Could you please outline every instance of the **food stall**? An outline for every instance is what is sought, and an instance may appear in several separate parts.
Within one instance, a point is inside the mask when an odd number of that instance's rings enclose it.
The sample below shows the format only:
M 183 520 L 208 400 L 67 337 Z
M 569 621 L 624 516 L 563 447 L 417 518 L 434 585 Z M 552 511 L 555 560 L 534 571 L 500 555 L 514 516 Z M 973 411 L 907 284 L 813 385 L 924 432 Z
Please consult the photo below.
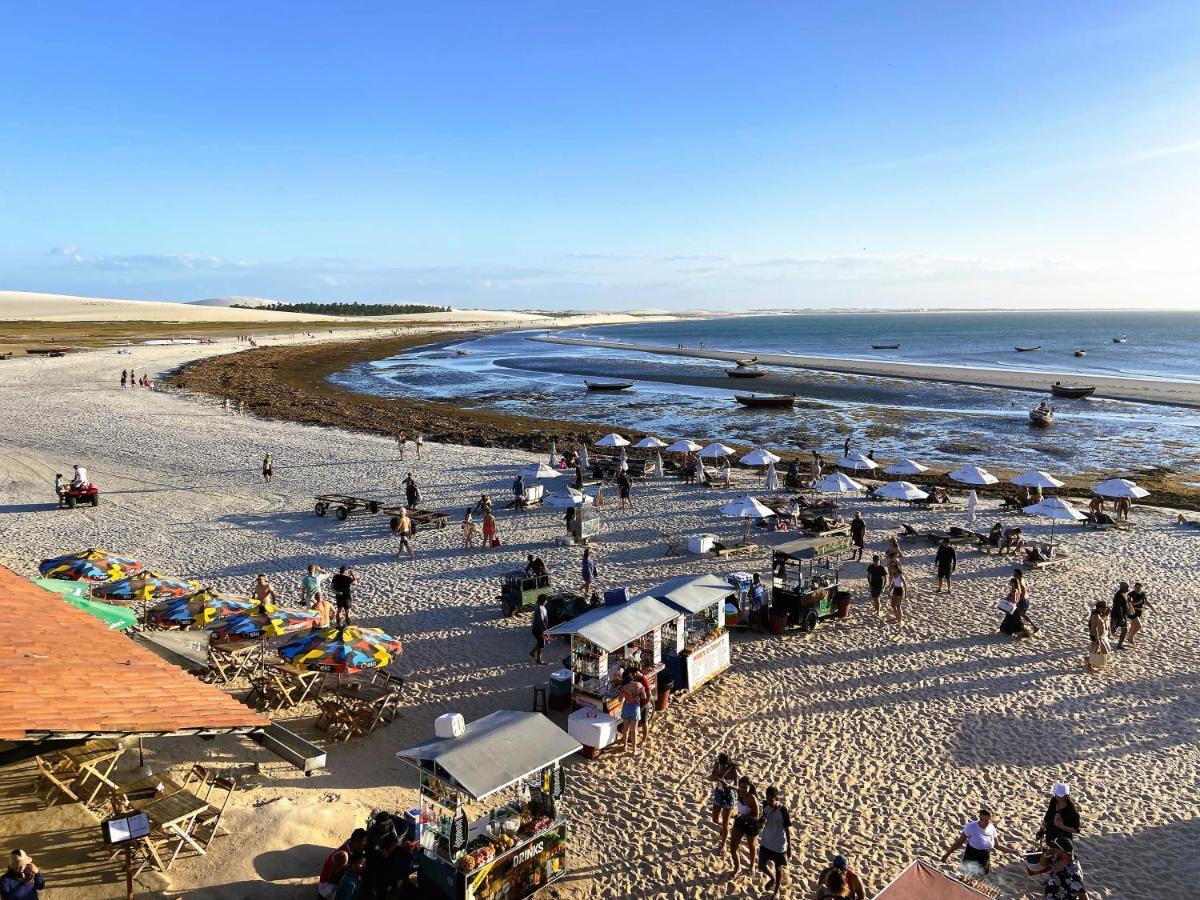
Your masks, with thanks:
M 730 667 L 730 636 L 724 625 L 726 600 L 739 594 L 738 589 L 725 578 L 717 575 L 680 576 L 645 592 L 644 596 L 653 597 L 684 615 L 663 625 L 662 634 L 664 664 L 676 691 L 693 691 Z
M 804 631 L 813 631 L 819 619 L 828 617 L 838 611 L 835 602 L 840 592 L 840 566 L 853 549 L 849 536 L 838 535 L 833 537 L 799 539 L 775 546 L 773 552 L 770 622 L 772 631 L 780 635 L 788 627 L 800 626 Z
M 420 779 L 420 806 L 418 816 L 421 850 L 417 860 L 421 883 L 427 890 L 454 900 L 519 900 L 532 895 L 561 877 L 567 870 L 568 826 L 560 804 L 565 789 L 561 761 L 582 746 L 539 712 L 498 711 L 454 730 L 457 736 L 439 737 L 396 754 L 418 770 Z M 507 801 L 488 807 L 485 801 L 507 791 Z
M 569 635 L 571 639 L 572 705 L 590 719 L 589 726 L 599 726 L 599 736 L 593 744 L 581 732 L 571 731 L 587 746 L 599 749 L 615 740 L 616 722 L 619 717 L 619 701 L 617 697 L 622 669 L 627 662 L 634 661 L 651 686 L 652 700 L 657 690 L 657 675 L 662 669 L 662 629 L 667 623 L 682 619 L 681 612 L 650 597 L 641 597 L 627 602 L 595 608 L 548 630 L 548 635 Z M 569 732 L 577 721 L 574 714 L 568 724 Z

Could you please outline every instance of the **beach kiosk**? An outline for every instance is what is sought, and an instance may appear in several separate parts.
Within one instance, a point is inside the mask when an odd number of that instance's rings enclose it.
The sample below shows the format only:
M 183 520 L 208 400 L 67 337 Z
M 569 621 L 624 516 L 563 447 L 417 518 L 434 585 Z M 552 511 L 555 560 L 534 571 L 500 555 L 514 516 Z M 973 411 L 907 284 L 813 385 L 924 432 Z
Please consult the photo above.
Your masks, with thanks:
M 447 733 L 458 736 L 440 737 L 397 753 L 397 757 L 417 768 L 420 779 L 419 829 L 421 850 L 417 860 L 421 881 L 431 895 L 439 894 L 451 900 L 522 900 L 559 879 L 567 869 L 568 826 L 561 807 L 565 779 L 559 762 L 582 746 L 539 712 L 498 711 L 463 726 L 461 716 Z
M 829 617 L 839 611 L 836 602 L 840 589 L 840 566 L 853 549 L 849 535 L 838 535 L 822 538 L 808 538 L 791 541 L 774 547 L 773 554 L 770 623 L 773 631 L 780 634 L 788 627 L 800 626 L 804 631 L 812 631 L 820 619 Z
M 647 591 L 644 596 L 653 597 L 683 615 L 663 625 L 663 659 L 676 691 L 693 691 L 730 667 L 730 634 L 724 627 L 725 605 L 730 596 L 738 596 L 738 589 L 725 578 L 715 575 L 700 575 L 675 578 Z

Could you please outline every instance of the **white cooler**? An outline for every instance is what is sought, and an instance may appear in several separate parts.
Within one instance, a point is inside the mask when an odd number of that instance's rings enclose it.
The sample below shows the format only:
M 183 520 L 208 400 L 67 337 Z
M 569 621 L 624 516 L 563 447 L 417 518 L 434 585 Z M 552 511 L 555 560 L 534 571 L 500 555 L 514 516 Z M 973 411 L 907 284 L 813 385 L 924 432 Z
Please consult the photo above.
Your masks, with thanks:
M 717 536 L 714 534 L 702 534 L 689 536 L 687 545 L 689 553 L 701 555 L 711 552 L 716 541 Z
M 586 747 L 601 749 L 615 742 L 618 736 L 618 720 L 601 711 L 584 707 L 568 715 L 567 726 L 567 733 Z

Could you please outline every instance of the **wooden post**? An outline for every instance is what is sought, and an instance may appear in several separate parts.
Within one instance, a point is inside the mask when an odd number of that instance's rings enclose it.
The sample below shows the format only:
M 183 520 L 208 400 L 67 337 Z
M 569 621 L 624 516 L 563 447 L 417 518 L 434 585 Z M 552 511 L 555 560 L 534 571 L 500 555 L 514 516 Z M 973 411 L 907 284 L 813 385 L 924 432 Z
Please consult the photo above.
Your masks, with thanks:
M 127 900 L 134 900 L 133 881 L 133 840 L 126 843 L 126 876 Z

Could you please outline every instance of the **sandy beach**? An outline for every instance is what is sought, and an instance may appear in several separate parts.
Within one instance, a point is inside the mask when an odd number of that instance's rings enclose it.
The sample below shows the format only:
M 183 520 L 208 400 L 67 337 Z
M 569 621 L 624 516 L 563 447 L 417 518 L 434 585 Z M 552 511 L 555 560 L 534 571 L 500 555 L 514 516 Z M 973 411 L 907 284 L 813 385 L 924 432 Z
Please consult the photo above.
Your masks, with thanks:
M 761 876 L 733 881 L 708 818 L 708 769 L 717 751 L 728 751 L 757 782 L 781 787 L 795 822 L 787 897 L 809 897 L 811 879 L 835 852 L 848 855 L 873 895 L 915 858 L 933 862 L 982 802 L 993 807 L 1002 836 L 1031 847 L 1051 784 L 1069 782 L 1086 824 L 1079 851 L 1092 898 L 1189 897 L 1200 881 L 1200 790 L 1200 637 L 1193 623 L 1200 604 L 1200 532 L 1177 527 L 1173 510 L 1138 505 L 1128 533 L 1058 529 L 1073 551 L 1070 566 L 1029 575 L 1037 638 L 1015 643 L 996 634 L 1009 561 L 962 549 L 953 596 L 934 594 L 931 545 L 907 544 L 905 561 L 915 590 L 904 626 L 890 626 L 871 612 L 860 563 L 846 564 L 855 605 L 850 620 L 825 624 L 809 636 L 734 635 L 732 670 L 658 719 L 650 753 L 569 762 L 567 805 L 574 828 L 570 875 L 547 895 L 574 898 L 761 896 Z M 516 468 L 545 453 L 430 443 L 422 459 L 398 460 L 395 443 L 384 437 L 228 413 L 212 397 L 119 387 L 122 367 L 159 374 L 242 346 L 227 340 L 204 346 L 134 347 L 127 356 L 105 349 L 56 359 L 14 358 L 0 363 L 0 411 L 6 424 L 0 457 L 0 562 L 30 576 L 44 556 L 91 546 L 137 555 L 149 568 L 245 594 L 256 572 L 265 572 L 285 596 L 295 596 L 306 564 L 351 565 L 358 571 L 357 615 L 405 640 L 397 670 L 407 679 L 402 718 L 367 737 L 329 746 L 328 769 L 307 779 L 242 739 L 147 741 L 160 765 L 201 760 L 219 767 L 260 763 L 225 815 L 234 837 L 217 840 L 207 858 L 185 857 L 164 878 L 143 874 L 140 896 L 202 900 L 310 898 L 321 861 L 372 809 L 412 807 L 415 786 L 394 752 L 431 736 L 434 716 L 456 710 L 470 720 L 502 708 L 526 709 L 551 668 L 530 666 L 527 618 L 503 619 L 496 599 L 500 577 L 536 551 L 562 586 L 575 588 L 580 551 L 551 543 L 562 532 L 560 510 L 499 513 L 500 550 L 462 550 L 457 528 L 419 533 L 414 561 L 397 561 L 385 517 L 364 515 L 341 522 L 312 515 L 312 496 L 326 491 L 400 496 L 403 475 L 414 471 L 428 504 L 458 516 L 482 492 L 505 495 Z M 606 505 L 595 549 L 603 585 L 642 589 L 681 574 L 769 569 L 767 554 L 727 561 L 665 554 L 658 532 L 740 534 L 740 523 L 717 515 L 720 504 L 761 486 L 761 476 L 739 470 L 735 489 L 706 491 L 663 481 L 636 485 L 632 511 Z M 68 806 L 54 814 L 59 836 L 25 846 L 42 864 L 56 900 L 105 900 L 125 895 L 94 836 L 96 822 Z M 1136 648 L 1118 652 L 1100 677 L 1082 671 L 1088 608 L 1122 581 L 1143 580 L 1155 607 Z M 10 845 L 26 844 L 25 823 L 40 813 L 27 802 L 28 771 L 5 775 L 0 835 Z M 56 510 L 51 481 L 81 461 L 104 493 L 98 509 Z M 1101 391 L 1147 402 L 1200 403 L 1200 386 L 1121 379 Z M 851 501 L 868 521 L 868 556 L 897 527 L 894 505 Z M 1005 897 L 1041 897 L 1040 886 L 1006 859 L 991 879 Z M 903 376 L 868 363 L 770 357 L 762 363 Z M 918 528 L 964 523 L 962 508 L 904 514 Z M 321 742 L 311 703 L 280 717 L 289 728 Z M 268 450 L 275 460 L 275 482 L 263 485 L 258 464 Z M 1049 522 L 1021 520 L 1026 534 L 1045 535 Z M 994 501 L 983 501 L 981 522 L 998 520 Z M 567 651 L 559 642 L 546 655 L 556 661 Z M 1029 375 L 1005 373 L 1019 387 Z
M 1200 382 L 1088 374 L 1083 378 L 1077 373 L 1046 371 L 1030 372 L 961 366 L 920 364 L 892 361 L 849 359 L 829 357 L 755 353 L 752 349 L 732 351 L 686 347 L 678 348 L 587 338 L 572 338 L 548 334 L 531 339 L 550 343 L 608 348 L 690 358 L 731 361 L 756 355 L 760 365 L 786 367 L 846 374 L 880 376 L 913 380 L 978 385 L 1045 392 L 1052 382 L 1061 381 L 1065 384 L 1085 383 L 1096 387 L 1095 397 L 1102 398 L 1191 407 L 1200 406 Z

